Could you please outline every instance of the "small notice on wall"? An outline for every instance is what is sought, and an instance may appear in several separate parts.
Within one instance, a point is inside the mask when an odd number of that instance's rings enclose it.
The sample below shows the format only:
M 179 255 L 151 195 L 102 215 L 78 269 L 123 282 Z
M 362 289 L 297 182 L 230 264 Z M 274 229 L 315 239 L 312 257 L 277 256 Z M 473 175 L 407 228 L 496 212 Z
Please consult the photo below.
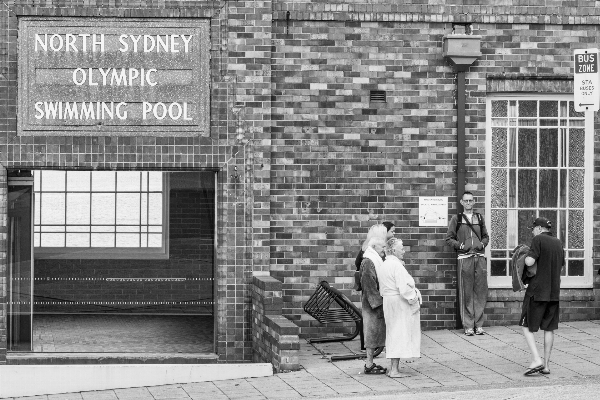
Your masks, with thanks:
M 448 225 L 448 197 L 419 197 L 419 226 L 424 226 L 439 227 Z

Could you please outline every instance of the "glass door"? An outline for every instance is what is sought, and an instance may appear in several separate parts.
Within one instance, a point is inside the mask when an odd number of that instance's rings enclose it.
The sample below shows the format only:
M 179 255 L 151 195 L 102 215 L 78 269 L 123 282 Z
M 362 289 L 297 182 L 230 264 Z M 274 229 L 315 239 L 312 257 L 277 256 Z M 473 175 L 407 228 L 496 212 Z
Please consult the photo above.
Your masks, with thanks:
M 33 257 L 32 234 L 32 192 L 33 178 L 29 176 L 9 177 L 8 182 L 8 275 L 8 351 L 32 351 L 33 286 Z M 30 173 L 19 173 L 16 175 L 30 175 Z

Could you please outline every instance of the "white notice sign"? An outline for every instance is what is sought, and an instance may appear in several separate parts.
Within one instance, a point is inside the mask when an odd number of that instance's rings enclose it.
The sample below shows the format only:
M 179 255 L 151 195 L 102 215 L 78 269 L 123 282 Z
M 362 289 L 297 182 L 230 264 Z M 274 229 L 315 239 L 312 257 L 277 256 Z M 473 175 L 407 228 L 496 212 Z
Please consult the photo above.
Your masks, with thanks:
M 448 197 L 419 197 L 419 226 L 427 226 L 440 227 L 448 225 Z
M 598 111 L 600 103 L 599 79 L 598 56 L 598 49 L 580 49 L 574 51 L 574 101 L 575 111 L 579 112 L 592 111 Z

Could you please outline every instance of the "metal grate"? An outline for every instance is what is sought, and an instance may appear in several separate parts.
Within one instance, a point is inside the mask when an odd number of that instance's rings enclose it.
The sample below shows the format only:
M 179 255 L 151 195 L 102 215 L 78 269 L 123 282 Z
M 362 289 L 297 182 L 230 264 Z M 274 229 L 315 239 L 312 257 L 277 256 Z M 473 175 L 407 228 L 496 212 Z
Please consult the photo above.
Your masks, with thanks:
M 370 102 L 381 102 L 385 103 L 386 101 L 386 91 L 377 90 L 374 90 L 370 91 Z

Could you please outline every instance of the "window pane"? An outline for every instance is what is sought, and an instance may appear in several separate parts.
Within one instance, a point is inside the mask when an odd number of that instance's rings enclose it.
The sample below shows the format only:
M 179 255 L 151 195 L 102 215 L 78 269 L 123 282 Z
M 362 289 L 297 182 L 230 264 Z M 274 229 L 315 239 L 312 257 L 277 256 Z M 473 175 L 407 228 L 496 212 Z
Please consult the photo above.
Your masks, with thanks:
M 108 233 L 102 234 L 104 233 L 92 233 L 91 236 L 91 246 L 94 247 L 115 247 L 115 243 L 114 242 L 115 238 L 114 234 Z
M 83 226 L 68 225 L 67 230 L 69 232 L 90 232 L 90 227 L 89 225 Z
M 40 194 L 41 200 L 41 224 L 56 224 L 65 225 L 65 193 L 44 193 Z
M 117 247 L 139 247 L 140 245 L 140 237 L 138 234 L 128 233 L 117 233 L 116 236 Z
M 506 100 L 494 100 L 491 102 L 492 106 L 492 117 L 507 117 L 507 111 L 508 101 Z
M 34 225 L 38 225 L 40 224 L 40 220 L 41 204 L 40 205 L 41 194 L 39 193 L 34 193 Z
M 42 171 L 35 170 L 33 171 L 34 183 L 34 192 L 38 192 L 40 191 L 41 183 L 40 183 Z
M 558 119 L 541 119 L 540 122 L 540 126 L 558 126 Z
M 67 233 L 66 236 L 66 247 L 89 247 L 90 243 L 90 235 L 86 233 Z
M 65 232 L 65 226 L 63 225 L 45 225 L 41 226 L 41 232 Z
M 536 207 L 537 193 L 538 182 L 537 181 L 537 170 L 518 170 L 518 200 L 519 208 L 524 207 Z
M 540 129 L 540 140 L 539 163 L 540 167 L 558 167 L 558 129 Z
M 540 210 L 539 212 L 539 216 L 547 219 L 551 222 L 552 226 L 552 232 L 555 232 L 557 225 L 557 211 L 555 210 Z
M 507 205 L 507 171 L 504 169 L 492 169 L 492 182 L 495 182 L 492 186 L 492 190 L 491 205 L 494 208 L 505 208 Z
M 141 193 L 141 224 L 143 225 L 148 224 L 148 193 Z
M 516 158 L 517 154 L 516 152 L 517 144 L 516 146 L 517 141 L 516 136 L 517 132 L 516 128 L 509 128 L 508 144 L 509 166 L 511 167 L 515 167 L 517 162 Z
M 92 224 L 103 224 L 114 225 L 115 221 L 115 194 L 92 193 Z
M 141 174 L 141 191 L 143 192 L 148 191 L 148 172 L 144 171 L 142 171 Z
M 141 173 L 137 171 L 118 171 L 117 174 L 117 191 L 139 192 L 141 183 L 140 178 Z
M 115 171 L 95 171 L 92 175 L 92 191 L 97 192 L 104 192 L 108 191 L 113 192 L 115 191 Z
M 148 234 L 148 247 L 161 247 L 162 245 L 162 235 L 160 234 Z
M 162 191 L 163 189 L 163 174 L 160 172 L 150 172 L 148 173 L 149 177 L 149 186 L 148 190 L 151 191 Z
M 569 136 L 569 166 L 574 167 L 584 167 L 584 161 L 585 139 L 585 133 L 584 129 L 570 129 Z
M 584 214 L 583 210 L 570 210 L 569 212 L 568 233 L 569 231 L 568 242 L 568 247 L 571 249 L 584 249 Z
M 566 243 L 566 233 L 567 221 L 566 223 L 567 217 L 567 211 L 565 210 L 559 210 L 558 213 L 558 225 L 556 228 L 557 238 L 559 238 L 563 244 Z
M 90 221 L 90 193 L 67 193 L 67 212 L 66 216 L 67 220 L 67 224 L 83 225 L 84 224 L 89 225 Z
M 67 191 L 74 192 L 89 192 L 91 183 L 91 171 L 67 171 Z
M 507 166 L 507 128 L 492 128 L 492 167 L 503 167 Z
M 558 200 L 558 170 L 540 170 L 539 175 L 540 176 L 539 183 L 540 190 L 539 191 L 539 207 L 544 208 L 556 207 Z
M 518 138 L 518 167 L 537 167 L 537 129 L 519 129 Z
M 129 233 L 133 232 L 138 233 L 140 232 L 140 226 L 138 225 L 118 225 L 116 228 L 116 232 L 119 233 Z
M 492 249 L 506 249 L 507 233 L 507 210 L 491 210 L 491 220 L 489 232 L 491 245 Z
M 163 210 L 162 201 L 162 194 L 156 193 L 149 193 L 148 220 L 148 224 L 161 225 L 162 223 L 162 214 Z
M 558 117 L 558 102 L 556 101 L 540 101 L 539 109 L 539 113 L 540 117 Z
M 113 225 L 96 225 L 91 227 L 91 232 L 98 233 L 102 233 L 115 232 L 116 230 L 115 226 Z
M 569 260 L 568 263 L 568 275 L 571 276 L 584 276 L 584 264 L 583 260 Z
M 578 208 L 584 208 L 584 170 L 575 170 L 571 169 L 573 170 L 569 170 L 569 207 Z
M 507 210 L 507 249 L 513 249 L 520 243 L 518 239 L 518 214 L 517 210 Z
M 569 117 L 573 117 L 582 118 L 584 117 L 584 113 L 582 112 L 576 112 L 574 108 L 574 103 L 573 101 L 569 101 Z
M 40 233 L 41 242 L 41 246 L 46 247 L 65 247 L 65 233 Z
M 535 100 L 521 100 L 518 104 L 518 108 L 519 116 L 520 118 L 525 117 L 537 117 L 537 101 Z
M 507 260 L 492 260 L 491 262 L 491 266 L 490 273 L 492 276 L 506 276 L 507 274 Z
M 563 208 L 566 207 L 567 189 L 567 170 L 561 168 L 560 173 L 560 177 L 559 188 L 560 192 L 559 203 L 559 207 Z
M 516 171 L 515 169 L 511 169 L 510 171 L 509 169 L 509 191 L 508 195 L 509 205 L 508 207 L 512 208 L 516 208 L 517 204 L 516 203 L 517 190 L 516 189 Z
M 117 224 L 127 225 L 136 224 L 140 224 L 140 193 L 117 193 L 117 218 L 116 220 Z
M 55 171 L 47 170 L 41 172 L 41 185 L 42 191 L 59 191 L 64 192 L 65 188 L 65 171 Z
M 518 243 L 530 243 L 533 236 L 529 227 L 536 216 L 535 210 L 518 210 Z

